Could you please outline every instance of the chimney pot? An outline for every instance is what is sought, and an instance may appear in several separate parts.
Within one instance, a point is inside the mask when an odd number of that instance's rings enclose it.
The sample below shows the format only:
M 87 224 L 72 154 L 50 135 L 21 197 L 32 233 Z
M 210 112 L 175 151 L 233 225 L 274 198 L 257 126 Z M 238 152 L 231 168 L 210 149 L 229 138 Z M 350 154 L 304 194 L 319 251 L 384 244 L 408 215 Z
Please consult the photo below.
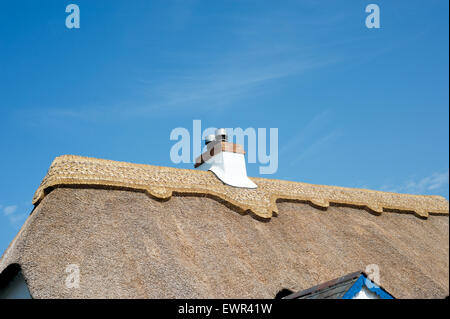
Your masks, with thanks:
M 220 128 L 215 131 L 216 136 L 216 140 L 221 141 L 222 141 L 226 142 L 227 140 L 227 133 L 225 128 Z
M 207 136 L 206 135 L 205 141 L 205 145 L 209 145 L 208 144 L 215 141 L 216 140 L 216 136 L 212 134 Z
M 196 158 L 194 167 L 201 170 L 213 172 L 219 180 L 221 180 L 224 184 L 236 187 L 254 189 L 258 187 L 253 181 L 248 178 L 246 169 L 244 146 L 228 142 L 226 129 L 220 128 L 215 131 L 215 135 L 209 135 L 205 137 L 206 151 Z

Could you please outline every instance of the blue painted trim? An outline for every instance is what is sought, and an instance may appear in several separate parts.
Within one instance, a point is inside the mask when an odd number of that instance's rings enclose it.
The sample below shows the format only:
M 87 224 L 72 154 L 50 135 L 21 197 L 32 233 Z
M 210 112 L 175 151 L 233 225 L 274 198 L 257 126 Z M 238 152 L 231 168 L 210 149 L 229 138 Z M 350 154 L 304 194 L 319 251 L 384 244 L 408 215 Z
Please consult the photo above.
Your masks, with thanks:
M 353 299 L 354 296 L 361 290 L 364 285 L 365 278 L 364 275 L 360 275 L 360 276 L 358 279 L 343 296 L 342 299 Z
M 347 291 L 343 297 L 343 299 L 353 299 L 357 293 L 361 291 L 364 286 L 370 291 L 375 293 L 376 294 L 382 299 L 394 299 L 393 297 L 380 287 L 374 283 L 363 274 L 361 274 L 361 275 L 348 291 Z M 368 287 L 366 284 L 366 280 L 370 280 L 371 284 L 372 287 Z

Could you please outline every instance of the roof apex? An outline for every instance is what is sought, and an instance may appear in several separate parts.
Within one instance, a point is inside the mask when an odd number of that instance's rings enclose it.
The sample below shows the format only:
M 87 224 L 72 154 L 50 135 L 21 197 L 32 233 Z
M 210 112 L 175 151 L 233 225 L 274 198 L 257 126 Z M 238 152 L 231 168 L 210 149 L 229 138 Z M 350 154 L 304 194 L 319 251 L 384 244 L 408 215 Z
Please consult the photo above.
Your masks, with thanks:
M 145 191 L 151 196 L 161 199 L 166 199 L 171 197 L 173 193 L 188 193 L 205 194 L 220 198 L 245 211 L 249 210 L 256 215 L 263 218 L 270 218 L 274 212 L 279 213 L 276 204 L 276 200 L 290 200 L 303 201 L 322 208 L 327 208 L 331 203 L 336 204 L 362 207 L 378 214 L 391 211 L 398 211 L 411 212 L 422 218 L 427 218 L 429 213 L 449 215 L 449 203 L 444 197 L 436 196 L 400 194 L 362 189 L 328 186 L 261 178 L 250 178 L 254 183 L 258 185 L 257 189 L 235 188 L 224 184 L 210 172 L 130 163 L 70 155 L 64 155 L 55 158 L 41 184 L 37 190 L 32 203 L 36 205 L 44 198 L 46 189 L 64 185 L 97 185 L 121 187 Z

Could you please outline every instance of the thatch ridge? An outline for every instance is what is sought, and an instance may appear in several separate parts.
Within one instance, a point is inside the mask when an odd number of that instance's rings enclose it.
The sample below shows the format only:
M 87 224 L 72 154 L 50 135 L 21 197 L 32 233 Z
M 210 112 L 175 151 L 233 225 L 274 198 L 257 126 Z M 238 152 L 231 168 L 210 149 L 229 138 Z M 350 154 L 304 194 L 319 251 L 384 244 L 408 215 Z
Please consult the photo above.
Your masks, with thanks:
M 258 185 L 258 189 L 241 189 L 225 185 L 216 178 L 210 172 L 137 164 L 69 155 L 62 155 L 54 160 L 47 174 L 35 194 L 32 202 L 36 205 L 45 197 L 46 189 L 62 185 L 98 185 L 138 189 L 147 193 L 151 196 L 162 199 L 169 199 L 174 192 L 178 194 L 205 194 L 226 201 L 230 204 L 261 218 L 270 218 L 278 212 L 277 201 L 282 200 L 306 201 L 317 207 L 327 208 L 332 204 L 355 206 L 364 208 L 378 214 L 385 212 L 399 211 L 410 212 L 421 218 L 427 218 L 430 213 L 449 215 L 449 204 L 447 200 L 440 196 L 411 195 L 344 187 L 317 185 L 297 182 L 259 178 L 250 178 Z

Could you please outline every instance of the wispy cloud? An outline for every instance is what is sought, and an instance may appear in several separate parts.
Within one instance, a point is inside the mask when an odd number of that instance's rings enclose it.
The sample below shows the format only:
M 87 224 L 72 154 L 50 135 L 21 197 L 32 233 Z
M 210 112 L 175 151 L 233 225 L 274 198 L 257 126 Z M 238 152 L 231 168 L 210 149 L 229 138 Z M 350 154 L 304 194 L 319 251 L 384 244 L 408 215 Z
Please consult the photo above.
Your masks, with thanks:
M 23 109 L 18 111 L 24 116 L 32 116 L 39 119 L 52 122 L 62 118 L 80 120 L 88 122 L 119 121 L 125 119 L 146 117 L 157 118 L 172 115 L 174 111 L 178 112 L 189 111 L 194 108 L 197 110 L 221 107 L 228 109 L 233 108 L 236 102 L 251 96 L 266 94 L 267 85 L 290 77 L 299 76 L 312 70 L 325 67 L 336 62 L 331 58 L 322 58 L 302 56 L 295 56 L 293 52 L 287 53 L 279 53 L 274 49 L 276 53 L 249 53 L 241 52 L 230 55 L 214 58 L 215 62 L 207 65 L 192 65 L 189 69 L 179 70 L 168 70 L 159 74 L 158 80 L 135 79 L 132 85 L 138 93 L 134 100 L 118 101 L 114 104 L 103 105 L 99 104 L 84 105 L 76 108 L 70 107 L 47 108 L 44 113 L 42 108 L 27 110 Z
M 314 116 L 306 125 L 301 128 L 299 133 L 297 134 L 283 145 L 280 151 L 281 156 L 282 155 L 298 147 L 302 144 L 311 139 L 326 126 L 327 126 L 330 121 L 332 115 L 331 110 L 327 109 L 327 110 L 322 111 Z
M 317 152 L 324 148 L 325 146 L 343 134 L 342 133 L 339 129 L 335 129 L 337 130 L 333 130 L 327 134 L 315 140 L 308 146 L 300 152 L 300 155 L 295 158 L 291 163 L 290 165 L 292 165 L 296 164 L 300 161 Z
M 331 64 L 333 60 L 329 60 L 313 58 L 292 58 L 288 61 L 284 58 L 274 58 L 271 62 L 263 63 L 264 57 L 247 56 L 243 58 L 236 54 L 235 58 L 217 58 L 217 62 L 212 66 L 174 72 L 170 71 L 162 75 L 158 83 L 141 79 L 136 80 L 136 88 L 145 97 L 136 102 L 129 101 L 107 106 L 95 105 L 74 109 L 53 109 L 48 112 L 54 117 L 76 118 L 85 120 L 115 118 L 119 116 L 140 117 L 169 115 L 176 111 L 191 110 L 193 106 L 197 110 L 220 106 L 233 107 L 233 102 L 237 100 L 263 93 L 264 91 L 259 89 L 270 83 L 292 76 L 298 76 L 305 72 Z M 234 59 L 233 63 L 223 62 Z
M 5 216 L 9 216 L 13 214 L 17 209 L 17 206 L 15 205 L 10 205 L 12 206 L 8 206 L 4 208 L 3 207 L 3 212 Z
M 6 206 L 0 205 L 0 211 L 2 211 L 4 217 L 7 218 L 10 224 L 11 225 L 15 227 L 18 226 L 26 219 L 27 215 L 26 213 L 18 213 L 18 205 L 12 205 Z
M 162 106 L 166 107 L 175 108 L 183 107 L 194 103 L 198 106 L 209 106 L 211 102 L 215 101 L 230 102 L 235 99 L 254 93 L 254 89 L 267 83 L 291 76 L 298 75 L 309 70 L 327 65 L 330 61 L 310 59 L 312 60 L 293 60 L 289 61 L 272 63 L 267 65 L 261 65 L 248 61 L 237 63 L 233 66 L 229 67 L 222 67 L 171 76 L 169 80 L 157 87 L 152 89 L 153 94 L 160 98 Z
M 321 43 L 304 36 L 304 27 L 310 25 L 288 10 L 277 12 L 263 11 L 258 14 L 241 13 L 237 16 L 233 13 L 220 17 L 227 26 L 223 36 L 228 40 L 222 44 L 214 39 L 212 45 L 195 45 L 184 47 L 179 50 L 159 48 L 164 56 L 160 63 L 149 71 L 143 67 L 135 78 L 123 78 L 123 87 L 131 88 L 128 97 L 120 96 L 113 101 L 103 102 L 99 100 L 95 105 L 62 105 L 45 110 L 30 110 L 34 113 L 40 112 L 32 118 L 41 117 L 48 121 L 63 118 L 90 121 L 122 120 L 126 117 L 154 117 L 171 116 L 173 112 L 197 110 L 215 107 L 234 108 L 237 100 L 242 100 L 248 97 L 267 93 L 268 84 L 283 80 L 289 77 L 301 76 L 307 72 L 325 67 L 342 61 L 343 57 L 335 54 L 335 50 L 324 50 Z M 198 6 L 194 3 L 174 8 L 174 21 L 180 21 L 180 28 L 193 19 L 193 11 Z M 327 16 L 323 23 L 315 22 L 316 27 L 337 23 L 344 19 L 341 12 L 334 18 Z M 286 26 L 296 32 L 286 32 Z M 277 19 L 284 23 L 276 23 Z M 328 32 L 326 28 L 320 32 Z M 223 32 L 221 27 L 217 32 Z M 29 109 L 24 114 L 29 114 Z
M 409 181 L 404 187 L 409 191 L 416 193 L 438 190 L 448 185 L 449 181 L 449 171 L 441 173 L 434 173 L 431 175 L 423 178 L 418 181 Z
M 143 67 L 135 78 L 123 78 L 123 87 L 131 88 L 128 96 L 119 95 L 117 99 L 105 101 L 97 100 L 93 106 L 85 101 L 79 101 L 80 105 L 61 105 L 51 108 L 36 108 L 32 110 L 23 110 L 23 114 L 44 121 L 56 122 L 62 118 L 92 122 L 107 121 L 120 121 L 131 118 L 149 117 L 153 118 L 170 116 L 177 112 L 200 110 L 213 107 L 233 108 L 237 103 L 233 102 L 255 95 L 266 94 L 271 84 L 289 77 L 301 76 L 307 72 L 340 63 L 355 65 L 357 59 L 348 53 L 348 45 L 367 38 L 353 36 L 343 39 L 339 38 L 331 41 L 316 41 L 324 36 L 352 15 L 343 10 L 319 15 L 305 15 L 302 19 L 298 19 L 298 11 L 280 8 L 276 10 L 261 7 L 252 12 L 238 11 L 223 12 L 218 19 L 227 26 L 225 33 L 220 27 L 216 30 L 225 38 L 224 43 L 216 42 L 219 37 L 211 39 L 211 45 L 195 44 L 175 50 L 166 48 L 157 48 L 165 57 L 149 71 Z M 195 11 L 200 7 L 196 1 L 183 1 L 170 7 L 169 25 L 174 27 L 170 32 L 177 32 L 186 28 L 201 11 Z M 311 1 L 293 7 L 322 12 L 320 2 Z
M 280 155 L 285 156 L 290 156 L 294 153 L 294 158 L 291 160 L 290 165 L 294 165 L 324 148 L 331 142 L 341 136 L 342 132 L 340 128 L 333 128 L 330 123 L 333 117 L 332 111 L 331 109 L 327 109 L 320 112 L 310 119 L 299 131 L 300 132 L 286 142 L 282 147 L 280 151 Z
M 390 185 L 383 185 L 379 190 L 394 192 L 416 194 L 427 194 L 431 193 L 445 190 L 449 185 L 449 170 L 441 172 L 435 172 L 428 176 L 415 180 L 411 179 L 402 184 L 396 186 Z
M 12 225 L 17 226 L 21 224 L 26 218 L 29 215 L 25 213 L 21 213 L 23 214 L 17 214 L 10 216 L 9 220 Z

